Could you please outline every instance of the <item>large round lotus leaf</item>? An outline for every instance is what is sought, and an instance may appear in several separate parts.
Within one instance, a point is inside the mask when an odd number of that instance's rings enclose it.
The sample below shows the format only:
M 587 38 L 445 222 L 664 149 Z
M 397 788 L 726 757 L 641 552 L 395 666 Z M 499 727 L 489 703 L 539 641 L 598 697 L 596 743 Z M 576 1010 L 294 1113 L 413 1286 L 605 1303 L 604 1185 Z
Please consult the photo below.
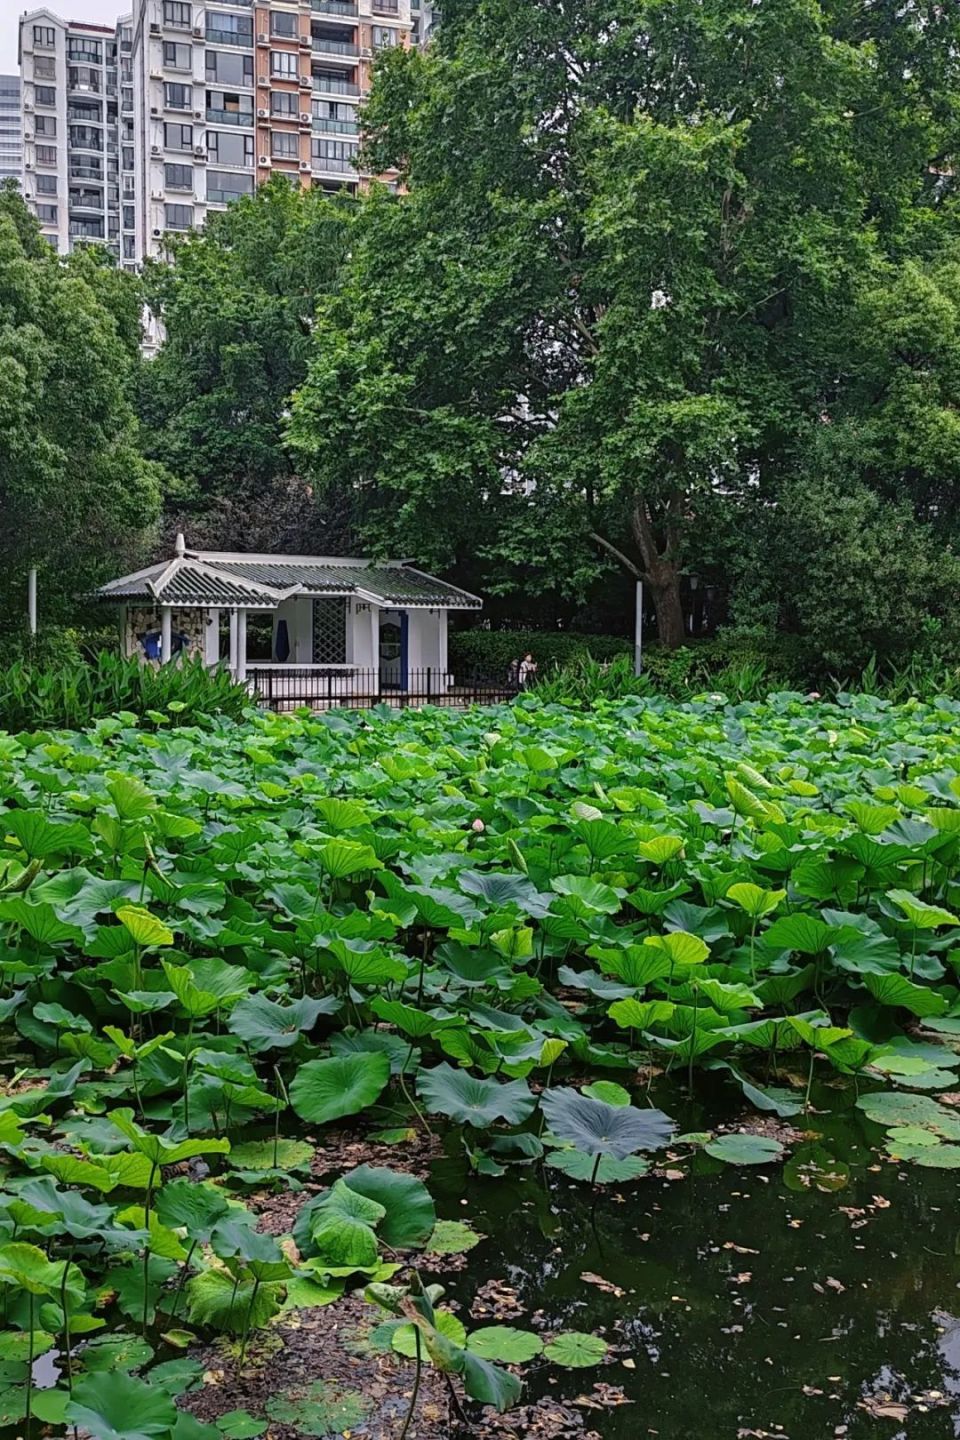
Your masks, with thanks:
M 675 1130 L 673 1121 L 660 1110 L 639 1110 L 632 1106 L 613 1106 L 568 1088 L 545 1090 L 541 1096 L 541 1106 L 552 1133 L 573 1145 L 585 1155 L 608 1155 L 620 1160 L 641 1150 L 654 1150 L 668 1143 Z
M 855 1103 L 873 1121 L 886 1127 L 917 1126 L 935 1131 L 948 1140 L 960 1140 L 960 1116 L 946 1109 L 930 1097 L 889 1090 L 862 1096 Z
M 337 1382 L 317 1380 L 303 1387 L 297 1387 L 273 1396 L 265 1405 L 270 1418 L 278 1424 L 291 1426 L 301 1434 L 313 1437 L 338 1436 L 345 1431 L 352 1432 L 360 1426 L 370 1408 L 370 1403 L 358 1392 L 342 1389 Z
M 924 1168 L 955 1169 L 960 1169 L 960 1145 L 940 1145 L 935 1148 L 917 1147 L 917 1152 L 913 1157 L 916 1163 Z
M 432 1235 L 436 1222 L 435 1206 L 426 1186 L 414 1176 L 382 1167 L 364 1165 L 343 1176 L 343 1181 L 352 1191 L 378 1203 L 386 1212 L 377 1227 L 380 1238 L 390 1246 L 402 1249 L 424 1246 Z
M 276 1168 L 287 1171 L 307 1167 L 315 1154 L 315 1148 L 307 1142 L 280 1137 L 275 1148 L 273 1139 L 247 1141 L 232 1147 L 230 1158 L 232 1168 L 249 1171 L 264 1171 Z
M 290 1101 L 296 1114 L 308 1122 L 320 1124 L 363 1110 L 375 1102 L 388 1082 L 391 1064 L 384 1054 L 368 1052 L 310 1061 L 299 1068 L 290 1086 Z
M 466 1338 L 466 1330 L 459 1318 L 448 1310 L 438 1309 L 435 1313 L 436 1328 L 442 1336 L 458 1346 L 463 1346 Z M 406 1323 L 397 1327 L 392 1333 L 392 1347 L 398 1353 L 412 1359 L 416 1357 L 416 1340 L 413 1323 Z M 428 1358 L 426 1344 L 421 1342 L 421 1353 L 423 1360 Z
M 504 1364 L 524 1364 L 543 1352 L 543 1343 L 539 1336 L 532 1332 L 505 1326 L 489 1326 L 470 1333 L 467 1342 L 467 1349 L 487 1360 Z
M 468 1224 L 464 1222 L 445 1220 L 438 1220 L 426 1248 L 429 1254 L 454 1254 L 465 1253 L 479 1244 L 482 1237 Z
M 216 1427 L 227 1440 L 257 1440 L 267 1427 L 267 1421 L 253 1416 L 247 1410 L 239 1409 L 225 1413 L 216 1420 Z
M 456 1069 L 445 1062 L 419 1073 L 417 1087 L 430 1112 L 448 1115 L 458 1122 L 482 1128 L 502 1119 L 511 1124 L 519 1124 L 529 1117 L 535 1106 L 535 1100 L 528 1087 L 523 1081 L 501 1082 L 496 1080 L 476 1077 L 463 1070 Z
M 607 1354 L 608 1346 L 606 1341 L 595 1335 L 579 1332 L 564 1332 L 554 1338 L 544 1349 L 545 1358 L 565 1368 L 587 1368 L 601 1363 Z
M 294 1045 L 302 1033 L 312 1029 L 321 1013 L 330 1013 L 340 1008 L 340 1001 L 334 997 L 319 999 L 302 997 L 289 1004 L 279 1004 L 262 995 L 253 995 L 240 1000 L 230 1014 L 229 1029 L 246 1043 L 249 1049 L 257 1053 L 271 1049 L 284 1049 Z
M 546 1164 L 577 1180 L 592 1182 L 596 1184 L 617 1184 L 628 1183 L 640 1178 L 649 1172 L 650 1166 L 648 1161 L 638 1156 L 629 1156 L 619 1160 L 607 1155 L 600 1156 L 598 1166 L 596 1156 L 573 1149 L 554 1150 L 547 1158 Z
M 66 1422 L 88 1432 L 98 1440 L 136 1440 L 140 1437 L 161 1435 L 170 1430 L 176 1422 L 177 1411 L 172 1398 L 164 1391 L 120 1371 L 86 1376 L 75 1383 L 72 1397 L 65 1410 Z
M 631 1102 L 629 1091 L 615 1082 L 606 1080 L 599 1080 L 583 1087 L 582 1093 L 589 1098 L 594 1099 L 615 1107 L 629 1106 Z
M 171 1228 L 185 1228 L 191 1240 L 198 1239 L 207 1239 L 214 1226 L 227 1215 L 229 1207 L 226 1197 L 209 1185 L 196 1183 L 188 1178 L 180 1178 L 160 1189 L 155 1198 L 154 1205 L 157 1216 L 164 1225 Z
M 783 1147 L 778 1141 L 762 1136 L 747 1134 L 729 1134 L 719 1136 L 707 1143 L 703 1149 L 714 1158 L 733 1165 L 758 1165 L 770 1163 L 778 1159 L 783 1153 Z

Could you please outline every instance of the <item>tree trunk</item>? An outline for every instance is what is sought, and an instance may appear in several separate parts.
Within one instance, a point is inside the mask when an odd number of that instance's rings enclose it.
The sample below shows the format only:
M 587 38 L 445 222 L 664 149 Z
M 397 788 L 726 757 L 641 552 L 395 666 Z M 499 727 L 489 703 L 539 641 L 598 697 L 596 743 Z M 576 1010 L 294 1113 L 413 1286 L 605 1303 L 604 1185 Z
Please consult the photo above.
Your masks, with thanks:
M 673 565 L 666 561 L 656 578 L 649 575 L 646 582 L 650 589 L 656 612 L 658 639 L 665 649 L 676 649 L 686 642 L 685 619 L 681 602 L 679 573 Z

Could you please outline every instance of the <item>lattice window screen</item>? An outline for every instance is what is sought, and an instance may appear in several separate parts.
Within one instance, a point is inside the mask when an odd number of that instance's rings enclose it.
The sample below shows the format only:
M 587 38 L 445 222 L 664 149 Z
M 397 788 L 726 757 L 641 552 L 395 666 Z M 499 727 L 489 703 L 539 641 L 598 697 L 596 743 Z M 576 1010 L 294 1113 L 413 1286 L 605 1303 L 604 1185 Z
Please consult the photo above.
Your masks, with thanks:
M 312 652 L 313 662 L 317 664 L 342 664 L 346 662 L 346 617 L 347 603 L 345 598 L 326 598 L 313 600 L 313 635 Z

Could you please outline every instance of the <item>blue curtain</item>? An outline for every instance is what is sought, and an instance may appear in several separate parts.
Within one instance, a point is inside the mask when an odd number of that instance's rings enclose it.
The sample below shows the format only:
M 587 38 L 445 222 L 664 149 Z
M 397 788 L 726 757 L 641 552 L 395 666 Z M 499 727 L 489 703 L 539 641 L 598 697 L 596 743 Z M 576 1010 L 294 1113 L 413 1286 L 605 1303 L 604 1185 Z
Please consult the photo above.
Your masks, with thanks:
M 284 619 L 280 619 L 277 626 L 275 641 L 275 658 L 282 663 L 288 660 L 290 653 L 290 645 L 287 621 Z

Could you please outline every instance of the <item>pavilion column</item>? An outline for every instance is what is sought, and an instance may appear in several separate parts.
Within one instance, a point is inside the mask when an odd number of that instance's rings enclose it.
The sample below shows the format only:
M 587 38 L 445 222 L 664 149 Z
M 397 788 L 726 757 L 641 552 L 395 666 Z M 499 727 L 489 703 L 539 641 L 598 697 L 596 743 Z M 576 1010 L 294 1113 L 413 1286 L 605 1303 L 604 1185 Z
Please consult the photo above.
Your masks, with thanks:
M 172 607 L 168 605 L 161 605 L 161 663 L 168 663 L 172 656 Z
M 220 613 L 219 608 L 214 607 L 205 612 L 204 641 L 204 656 L 205 664 L 211 668 L 216 667 L 219 663 L 220 658 L 219 639 Z
M 238 612 L 237 608 L 232 608 L 230 612 L 229 627 L 229 669 L 232 676 L 237 678 L 238 656 L 238 631 L 239 627 Z
M 380 683 L 379 669 L 380 665 L 380 632 L 379 617 L 380 613 L 379 608 L 371 604 L 370 609 L 371 637 L 371 678 L 373 692 L 379 695 Z
M 236 679 L 241 682 L 246 680 L 247 674 L 247 609 L 241 609 L 235 612 L 237 619 L 237 644 Z

